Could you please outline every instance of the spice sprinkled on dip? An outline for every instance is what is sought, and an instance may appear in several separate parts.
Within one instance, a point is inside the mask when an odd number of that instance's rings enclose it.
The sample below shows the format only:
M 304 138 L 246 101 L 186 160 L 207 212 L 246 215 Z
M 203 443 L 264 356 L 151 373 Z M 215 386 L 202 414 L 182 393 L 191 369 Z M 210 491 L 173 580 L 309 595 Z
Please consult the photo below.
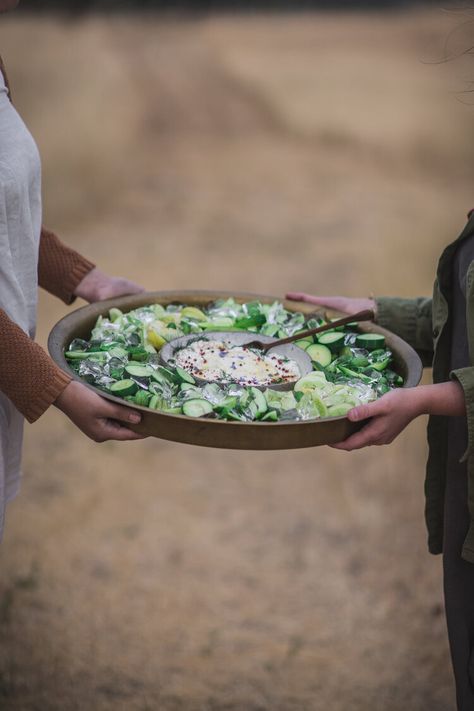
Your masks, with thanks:
M 279 354 L 271 353 L 264 354 L 241 346 L 230 346 L 221 341 L 198 340 L 176 352 L 175 364 L 195 377 L 212 382 L 234 382 L 244 386 L 260 386 L 281 383 L 294 382 L 302 376 L 297 363 Z

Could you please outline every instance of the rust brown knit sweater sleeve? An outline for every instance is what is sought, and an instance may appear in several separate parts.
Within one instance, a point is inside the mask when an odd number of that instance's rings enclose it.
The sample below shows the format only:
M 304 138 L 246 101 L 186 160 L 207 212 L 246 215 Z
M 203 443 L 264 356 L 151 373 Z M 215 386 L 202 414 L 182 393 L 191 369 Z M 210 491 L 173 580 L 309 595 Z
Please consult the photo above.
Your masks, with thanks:
M 63 244 L 56 235 L 42 227 L 39 251 L 38 276 L 40 286 L 69 305 L 75 300 L 74 291 L 83 278 L 96 266 L 77 252 Z
M 0 389 L 12 402 L 30 423 L 39 418 L 43 413 L 56 399 L 72 378 L 58 367 L 41 347 L 36 343 L 13 321 L 9 317 L 4 310 L 0 308 Z

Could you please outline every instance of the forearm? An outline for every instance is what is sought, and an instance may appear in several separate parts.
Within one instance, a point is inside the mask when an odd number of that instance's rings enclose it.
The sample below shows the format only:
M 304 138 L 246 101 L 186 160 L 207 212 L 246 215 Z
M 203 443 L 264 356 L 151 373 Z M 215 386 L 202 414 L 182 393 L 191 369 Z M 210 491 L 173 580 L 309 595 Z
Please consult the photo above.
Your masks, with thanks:
M 447 416 L 461 416 L 466 414 L 466 405 L 464 393 L 460 384 L 455 381 L 448 382 L 431 385 L 422 385 L 413 389 L 415 416 L 423 414 Z

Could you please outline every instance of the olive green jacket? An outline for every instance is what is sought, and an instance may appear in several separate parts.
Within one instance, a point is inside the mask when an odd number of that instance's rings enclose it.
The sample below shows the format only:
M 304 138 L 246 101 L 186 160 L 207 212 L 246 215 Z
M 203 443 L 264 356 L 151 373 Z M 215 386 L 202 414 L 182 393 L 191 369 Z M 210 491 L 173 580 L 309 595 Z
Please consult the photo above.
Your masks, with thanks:
M 474 260 L 469 266 L 466 284 L 466 316 L 470 362 L 468 367 L 450 371 L 451 348 L 450 335 L 451 324 L 449 316 L 453 256 L 460 242 L 474 234 L 474 210 L 459 238 L 445 248 L 440 258 L 432 298 L 419 298 L 409 299 L 384 297 L 376 299 L 377 307 L 377 322 L 403 338 L 418 352 L 425 366 L 433 366 L 433 383 L 456 379 L 462 387 L 465 394 L 468 429 L 468 447 L 461 461 L 467 461 L 468 471 L 468 505 L 471 523 L 462 550 L 462 557 L 474 564 Z M 428 439 L 429 449 L 425 485 L 426 504 L 425 514 L 428 531 L 428 546 L 431 553 L 442 553 L 443 533 L 444 499 L 447 462 L 447 436 L 448 416 L 430 416 L 428 424 Z

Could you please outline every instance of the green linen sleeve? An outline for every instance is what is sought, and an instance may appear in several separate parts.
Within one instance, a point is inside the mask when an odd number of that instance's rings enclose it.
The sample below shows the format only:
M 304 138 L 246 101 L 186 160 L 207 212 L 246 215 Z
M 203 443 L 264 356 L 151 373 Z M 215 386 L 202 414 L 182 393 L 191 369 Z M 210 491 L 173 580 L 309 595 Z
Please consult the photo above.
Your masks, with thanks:
M 424 366 L 428 368 L 432 364 L 434 348 L 432 318 L 432 298 L 424 297 L 413 298 L 385 297 L 375 298 L 376 306 L 376 323 L 393 332 L 411 345 L 419 354 Z
M 471 473 L 474 463 L 474 365 L 454 370 L 450 372 L 450 378 L 457 381 L 463 388 L 466 406 L 466 413 L 468 429 L 468 446 L 466 451 L 460 461 L 462 462 L 468 461 L 468 507 L 470 514 L 470 525 L 462 549 L 461 557 L 471 563 L 474 563 L 474 488 Z
M 455 380 L 460 384 L 463 389 L 466 407 L 466 413 L 468 428 L 468 447 L 461 460 L 466 461 L 474 452 L 474 366 L 468 366 L 451 371 L 450 376 L 450 380 Z M 474 498 L 473 500 L 473 511 L 474 509 Z

